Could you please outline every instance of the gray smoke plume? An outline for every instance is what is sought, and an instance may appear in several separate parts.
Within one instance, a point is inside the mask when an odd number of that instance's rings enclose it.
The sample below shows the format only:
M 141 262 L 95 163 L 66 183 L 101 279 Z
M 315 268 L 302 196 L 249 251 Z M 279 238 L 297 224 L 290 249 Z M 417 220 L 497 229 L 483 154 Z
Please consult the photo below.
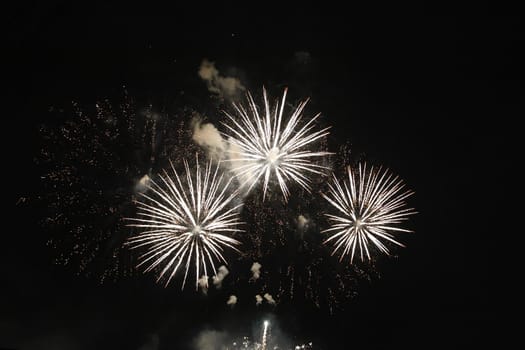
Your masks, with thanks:
M 195 338 L 194 343 L 194 350 L 217 350 L 222 348 L 220 344 L 225 344 L 227 336 L 227 333 L 213 330 L 204 330 Z
M 214 125 L 210 123 L 202 123 L 201 116 L 195 116 L 192 121 L 193 127 L 193 133 L 192 137 L 195 142 L 207 150 L 210 157 L 214 159 L 224 159 L 224 152 L 226 149 L 226 143 L 223 139 L 220 133 Z
M 203 275 L 202 277 L 198 279 L 198 286 L 202 291 L 205 294 L 207 294 L 208 288 L 208 276 Z
M 231 99 L 238 95 L 241 92 L 245 90 L 245 87 L 240 83 L 239 79 L 232 77 L 227 77 L 220 75 L 219 70 L 215 67 L 215 63 L 204 59 L 201 64 L 198 73 L 201 79 L 205 81 L 209 91 L 223 98 Z
M 223 280 L 229 273 L 228 269 L 223 265 L 221 266 L 220 266 L 217 272 L 217 275 L 213 276 L 213 285 L 219 288 L 222 286 L 222 282 Z
M 237 298 L 235 295 L 230 295 L 229 299 L 227 300 L 226 304 L 232 307 L 236 304 L 238 299 Z
M 269 293 L 265 293 L 263 297 L 264 297 L 269 304 L 274 305 L 276 304 L 276 302 L 273 298 Z
M 310 221 L 309 219 L 302 215 L 299 215 L 296 221 L 299 229 L 303 230 L 308 228 L 308 225 Z
M 260 276 L 260 270 L 262 266 L 260 263 L 256 262 L 254 262 L 251 267 L 250 271 L 252 272 L 252 278 L 253 280 L 257 280 Z

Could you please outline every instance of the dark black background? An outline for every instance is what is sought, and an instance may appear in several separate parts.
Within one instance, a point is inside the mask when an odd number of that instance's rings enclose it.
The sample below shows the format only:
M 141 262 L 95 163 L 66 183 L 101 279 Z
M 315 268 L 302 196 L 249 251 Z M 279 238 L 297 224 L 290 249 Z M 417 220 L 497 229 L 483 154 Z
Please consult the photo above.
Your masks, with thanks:
M 8 63 L 4 68 L 9 92 L 4 123 L 5 186 L 9 191 L 8 212 L 2 234 L 0 321 L 0 348 L 41 349 L 139 349 L 155 333 L 159 338 L 159 349 L 185 348 L 202 327 L 218 328 L 251 318 L 244 313 L 211 315 L 207 306 L 184 307 L 178 298 L 196 299 L 173 288 L 164 290 L 147 279 L 126 281 L 101 286 L 94 281 L 73 275 L 70 270 L 52 265 L 44 233 L 37 224 L 37 214 L 31 204 L 20 204 L 20 198 L 29 198 L 38 187 L 38 172 L 33 160 L 38 137 L 37 126 L 46 119 L 47 108 L 80 99 L 88 102 L 117 94 L 124 84 L 136 96 L 152 96 L 160 104 L 183 91 L 196 101 L 207 96 L 205 86 L 196 73 L 203 58 L 215 61 L 222 74 L 238 76 L 248 88 L 289 86 L 294 97 L 312 96 L 312 110 L 319 110 L 334 127 L 330 139 L 331 146 L 350 141 L 354 154 L 393 168 L 416 193 L 412 203 L 420 213 L 411 221 L 416 234 L 407 241 L 408 247 L 383 267 L 381 279 L 363 287 L 344 313 L 331 317 L 296 308 L 276 313 L 285 331 L 297 337 L 315 339 L 329 348 L 342 343 L 341 348 L 464 348 L 483 343 L 495 315 L 489 305 L 491 287 L 497 278 L 490 268 L 491 260 L 487 222 L 494 203 L 487 199 L 487 192 L 496 192 L 486 175 L 504 168 L 496 150 L 502 139 L 499 127 L 522 100 L 518 82 L 519 17 L 434 16 L 405 9 L 382 17 L 356 10 L 304 4 L 298 7 L 259 3 L 242 7 L 226 2 L 210 7 L 206 3 L 162 8 L 123 5 L 85 6 L 56 2 L 18 7 L 8 16 Z M 298 59 L 298 52 L 308 52 L 306 63 Z

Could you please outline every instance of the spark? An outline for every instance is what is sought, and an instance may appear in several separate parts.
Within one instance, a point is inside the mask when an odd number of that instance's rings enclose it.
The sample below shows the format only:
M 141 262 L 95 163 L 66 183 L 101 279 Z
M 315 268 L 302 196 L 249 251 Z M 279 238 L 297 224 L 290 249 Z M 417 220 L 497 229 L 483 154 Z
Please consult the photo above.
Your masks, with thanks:
M 269 323 L 269 321 L 265 320 L 264 322 L 264 326 L 262 338 L 262 342 L 261 340 L 262 345 L 261 349 L 264 350 L 266 350 L 267 344 L 267 334 Z
M 256 104 L 250 93 L 247 94 L 249 108 L 234 103 L 233 106 L 240 120 L 227 112 L 225 113 L 229 120 L 223 124 L 227 129 L 226 135 L 230 146 L 228 151 L 232 169 L 236 177 L 241 179 L 242 187 L 250 183 L 248 191 L 262 178 L 264 178 L 263 199 L 265 199 L 270 180 L 277 182 L 286 201 L 290 193 L 287 182 L 297 182 L 304 190 L 310 191 L 310 179 L 308 175 L 317 174 L 322 175 L 326 167 L 313 163 L 312 158 L 321 157 L 331 154 L 330 152 L 318 152 L 308 150 L 308 146 L 329 134 L 328 127 L 314 132 L 315 122 L 320 116 L 320 112 L 301 126 L 303 111 L 309 99 L 302 101 L 287 120 L 283 117 L 287 92 L 285 88 L 280 105 L 278 101 L 271 111 L 266 90 L 263 88 L 264 112 Z
M 235 246 L 241 243 L 230 236 L 243 230 L 236 228 L 240 223 L 237 210 L 241 204 L 235 206 L 230 205 L 238 191 L 228 191 L 232 179 L 224 180 L 218 163 L 213 171 L 211 162 L 207 162 L 203 173 L 199 165 L 198 157 L 196 157 L 195 181 L 187 161 L 183 161 L 185 169 L 185 178 L 177 173 L 172 162 L 171 166 L 174 176 L 170 177 L 166 171 L 160 176 L 160 183 L 150 180 L 147 186 L 150 192 L 140 193 L 147 201 L 138 201 L 138 217 L 129 219 L 133 222 L 130 226 L 146 229 L 145 231 L 129 239 L 128 243 L 132 249 L 148 247 L 147 251 L 138 258 L 140 262 L 137 267 L 146 266 L 145 273 L 163 265 L 157 282 L 167 275 L 166 287 L 183 263 L 185 271 L 182 288 L 184 288 L 189 269 L 193 261 L 195 268 L 195 283 L 197 289 L 202 268 L 205 277 L 212 270 L 217 276 L 216 261 L 227 263 L 222 253 L 225 246 L 240 252 Z
M 341 183 L 334 174 L 332 182 L 329 186 L 328 194 L 321 195 L 338 211 L 338 215 L 326 214 L 332 226 L 322 231 L 331 235 L 324 241 L 325 245 L 331 241 L 334 245 L 332 256 L 339 252 L 341 261 L 346 255 L 350 255 L 351 264 L 357 249 L 363 262 L 365 253 L 369 261 L 371 259 L 369 247 L 374 246 L 380 251 L 388 255 L 389 251 L 383 241 L 388 241 L 396 245 L 405 247 L 394 238 L 394 233 L 412 231 L 397 227 L 399 223 L 406 221 L 409 216 L 417 213 L 411 208 L 406 208 L 405 199 L 411 196 L 414 192 L 405 190 L 405 186 L 400 178 L 395 176 L 387 170 L 368 168 L 360 163 L 357 169 L 347 168 L 348 180 Z

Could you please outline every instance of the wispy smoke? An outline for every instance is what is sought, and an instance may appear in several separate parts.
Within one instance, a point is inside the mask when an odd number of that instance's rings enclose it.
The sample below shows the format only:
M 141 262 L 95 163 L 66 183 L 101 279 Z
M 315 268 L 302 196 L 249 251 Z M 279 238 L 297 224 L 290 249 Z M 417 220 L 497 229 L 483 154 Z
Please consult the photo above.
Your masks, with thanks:
M 255 177 L 249 173 L 241 173 L 248 161 L 240 160 L 244 157 L 240 155 L 240 148 L 236 143 L 224 140 L 219 131 L 212 123 L 202 123 L 202 118 L 199 116 L 195 116 L 192 122 L 193 126 L 193 133 L 192 137 L 193 141 L 202 147 L 205 148 L 209 157 L 216 160 L 227 160 L 223 163 L 231 170 L 233 170 L 240 184 L 242 184 L 244 188 L 250 188 L 253 184 Z
M 269 304 L 274 305 L 276 304 L 276 302 L 273 298 L 269 293 L 265 293 L 264 296 L 264 298 Z
M 139 348 L 138 350 L 158 350 L 159 348 L 159 343 L 160 343 L 158 334 L 152 334 L 147 342 L 140 347 Z
M 229 273 L 228 269 L 223 265 L 221 266 L 220 266 L 216 275 L 214 276 L 213 277 L 213 285 L 219 288 L 222 286 L 222 282 L 223 280 Z
M 230 295 L 229 299 L 227 300 L 226 304 L 232 307 L 236 304 L 238 299 L 237 298 L 235 295 Z
M 221 344 L 225 344 L 227 336 L 226 332 L 221 332 L 213 330 L 205 330 L 200 333 L 194 341 L 194 350 L 214 350 L 221 349 Z
M 256 262 L 254 262 L 251 267 L 250 271 L 252 272 L 252 278 L 253 280 L 257 280 L 260 276 L 260 270 L 262 266 L 260 263 Z
M 207 149 L 208 152 L 211 157 L 216 159 L 220 159 L 224 157 L 224 152 L 226 149 L 226 143 L 223 139 L 216 127 L 210 123 L 201 123 L 201 118 L 197 115 L 193 120 L 193 134 L 192 138 L 197 144 Z
M 135 185 L 135 192 L 144 192 L 146 191 L 151 180 L 151 179 L 148 174 L 145 174 Z
M 245 157 L 241 155 L 241 149 L 239 145 L 230 139 L 227 143 L 228 145 L 227 152 L 228 164 L 235 174 L 240 183 L 246 189 L 250 188 L 253 184 L 256 178 L 253 173 L 245 172 L 246 165 L 249 165 L 249 161 L 241 160 L 245 158 Z
M 310 220 L 304 216 L 303 215 L 299 215 L 297 219 L 297 224 L 298 228 L 302 230 L 308 228 L 308 225 Z
M 253 174 L 245 173 L 241 174 L 241 170 L 247 162 L 239 159 L 246 158 L 239 155 L 240 151 L 240 147 L 236 144 L 228 140 L 223 139 L 217 128 L 212 123 L 203 123 L 201 118 L 198 116 L 193 119 L 193 140 L 208 151 L 208 155 L 213 159 L 220 160 L 226 160 L 225 164 L 230 170 L 234 170 L 237 179 L 244 189 L 250 188 L 253 184 L 255 178 Z M 215 66 L 215 63 L 204 59 L 201 64 L 198 73 L 201 79 L 205 81 L 209 91 L 224 98 L 232 99 L 237 97 L 245 88 L 237 78 L 222 76 Z
M 207 85 L 208 90 L 213 93 L 218 95 L 224 98 L 232 98 L 242 91 L 246 89 L 240 82 L 237 78 L 221 76 L 218 70 L 215 66 L 215 63 L 204 59 L 201 64 L 198 73 L 201 79 L 205 81 Z
M 261 305 L 265 299 L 268 304 L 275 305 L 276 303 L 271 294 L 267 293 L 266 292 L 262 298 L 260 294 L 255 295 L 256 306 Z
M 202 277 L 198 279 L 198 286 L 202 291 L 205 294 L 207 294 L 208 288 L 208 276 L 203 275 Z

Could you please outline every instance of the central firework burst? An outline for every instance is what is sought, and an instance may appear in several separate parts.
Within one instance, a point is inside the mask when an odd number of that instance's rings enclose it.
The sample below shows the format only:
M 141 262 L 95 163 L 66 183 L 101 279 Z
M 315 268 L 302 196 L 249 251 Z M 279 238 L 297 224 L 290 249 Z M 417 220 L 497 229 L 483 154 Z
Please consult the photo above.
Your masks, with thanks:
M 183 263 L 186 265 L 182 288 L 184 288 L 190 266 L 194 261 L 196 288 L 198 288 L 201 269 L 206 278 L 211 269 L 216 276 L 216 261 L 227 263 L 222 253 L 225 246 L 238 251 L 236 246 L 241 243 L 230 235 L 242 231 L 236 227 L 240 224 L 238 213 L 240 205 L 231 205 L 238 191 L 229 191 L 231 179 L 225 180 L 219 172 L 219 163 L 213 171 L 210 161 L 206 164 L 204 174 L 201 170 L 197 156 L 195 175 L 191 172 L 188 163 L 184 160 L 186 178 L 179 176 L 172 163 L 174 177 L 170 177 L 166 171 L 160 177 L 160 184 L 152 181 L 148 184 L 148 192 L 140 194 L 148 201 L 138 201 L 138 218 L 128 219 L 133 222 L 130 226 L 147 229 L 145 231 L 129 239 L 128 243 L 132 249 L 147 247 L 147 251 L 139 257 L 140 262 L 137 267 L 147 265 L 145 272 L 150 271 L 162 265 L 157 282 L 167 275 L 166 286 Z
M 405 199 L 414 193 L 410 191 L 404 190 L 404 184 L 397 176 L 395 177 L 387 170 L 368 168 L 364 165 L 359 164 L 357 171 L 348 166 L 348 181 L 343 181 L 343 186 L 334 175 L 333 182 L 329 187 L 328 195 L 322 195 L 338 211 L 339 215 L 325 214 L 333 226 L 321 232 L 332 234 L 324 243 L 334 241 L 334 247 L 332 255 L 337 253 L 341 249 L 340 260 L 349 254 L 352 263 L 357 248 L 363 262 L 365 252 L 368 259 L 371 259 L 369 249 L 370 243 L 382 252 L 388 255 L 389 251 L 381 239 L 391 242 L 399 246 L 404 246 L 394 239 L 393 232 L 412 232 L 395 226 L 406 220 L 411 215 L 416 213 L 412 208 L 405 208 Z
M 240 120 L 226 112 L 230 123 L 223 123 L 228 130 L 225 134 L 229 143 L 229 160 L 231 164 L 231 169 L 240 180 L 242 186 L 249 185 L 248 191 L 257 183 L 260 178 L 264 176 L 263 198 L 265 198 L 270 179 L 277 181 L 286 201 L 290 192 L 286 181 L 294 181 L 309 192 L 310 189 L 310 178 L 306 175 L 323 174 L 324 167 L 312 162 L 312 158 L 325 156 L 332 153 L 326 152 L 316 152 L 306 149 L 310 144 L 328 135 L 328 127 L 314 132 L 315 122 L 321 114 L 316 115 L 301 126 L 304 108 L 309 100 L 302 101 L 287 121 L 283 121 L 283 114 L 287 91 L 285 88 L 280 105 L 278 101 L 271 111 L 265 88 L 263 89 L 264 105 L 264 112 L 262 116 L 250 93 L 247 94 L 249 106 L 248 110 L 242 105 L 233 104 Z

